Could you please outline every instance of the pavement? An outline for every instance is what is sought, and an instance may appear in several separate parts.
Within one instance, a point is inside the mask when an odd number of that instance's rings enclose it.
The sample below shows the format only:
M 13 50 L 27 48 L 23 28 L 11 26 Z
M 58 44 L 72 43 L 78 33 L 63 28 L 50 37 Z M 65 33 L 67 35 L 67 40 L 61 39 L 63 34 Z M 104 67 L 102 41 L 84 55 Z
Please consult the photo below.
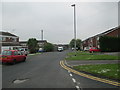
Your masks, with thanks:
M 101 64 L 116 64 L 120 63 L 120 60 L 73 60 L 75 61 L 71 60 L 66 60 L 65 62 L 67 65 L 72 67 L 73 66 L 84 65 L 88 65 Z
M 112 55 L 116 56 L 120 55 L 120 52 L 103 52 L 98 54 L 108 55 Z

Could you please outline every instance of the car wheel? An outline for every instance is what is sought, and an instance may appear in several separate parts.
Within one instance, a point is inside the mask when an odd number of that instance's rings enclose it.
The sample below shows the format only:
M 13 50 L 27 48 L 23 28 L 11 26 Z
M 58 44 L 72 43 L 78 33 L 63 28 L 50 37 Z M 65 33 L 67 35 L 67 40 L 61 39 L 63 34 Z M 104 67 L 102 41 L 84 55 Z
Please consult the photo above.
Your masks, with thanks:
M 24 58 L 23 61 L 24 63 L 26 60 L 26 58 Z

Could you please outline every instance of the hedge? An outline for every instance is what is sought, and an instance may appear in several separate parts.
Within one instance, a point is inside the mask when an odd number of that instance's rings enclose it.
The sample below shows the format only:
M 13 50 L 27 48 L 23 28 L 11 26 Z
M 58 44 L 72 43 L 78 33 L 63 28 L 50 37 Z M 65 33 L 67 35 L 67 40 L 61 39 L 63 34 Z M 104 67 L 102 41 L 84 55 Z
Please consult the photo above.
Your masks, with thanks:
M 120 37 L 113 37 L 105 36 L 101 36 L 99 41 L 100 43 L 100 47 L 101 51 L 106 52 L 106 51 L 109 52 L 114 52 L 118 51 L 116 52 L 120 51 Z

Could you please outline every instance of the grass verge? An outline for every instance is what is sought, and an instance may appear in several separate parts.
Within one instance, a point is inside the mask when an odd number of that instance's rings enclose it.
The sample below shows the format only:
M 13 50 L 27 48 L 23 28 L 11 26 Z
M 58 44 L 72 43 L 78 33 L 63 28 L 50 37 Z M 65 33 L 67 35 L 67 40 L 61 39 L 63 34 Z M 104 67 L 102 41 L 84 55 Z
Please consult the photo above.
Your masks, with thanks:
M 86 65 L 74 66 L 73 68 L 79 71 L 82 71 L 90 73 L 94 75 L 106 77 L 111 79 L 120 80 L 120 75 L 119 77 L 120 71 L 119 69 L 120 65 L 120 64 L 101 64 L 99 65 Z
M 117 60 L 120 58 L 118 56 L 108 55 L 103 55 L 99 54 L 101 55 L 96 54 L 92 53 L 94 54 L 87 52 L 81 52 L 79 51 L 75 53 L 76 52 L 74 52 L 66 54 L 68 55 L 68 57 L 64 59 L 69 60 Z M 75 55 L 76 55 L 76 56 L 75 57 Z

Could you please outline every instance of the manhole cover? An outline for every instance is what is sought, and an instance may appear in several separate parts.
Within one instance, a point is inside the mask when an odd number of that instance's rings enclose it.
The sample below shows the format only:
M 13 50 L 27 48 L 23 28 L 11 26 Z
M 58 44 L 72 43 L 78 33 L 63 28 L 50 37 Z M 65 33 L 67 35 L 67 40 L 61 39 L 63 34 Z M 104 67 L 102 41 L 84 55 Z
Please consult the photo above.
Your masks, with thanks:
M 13 83 L 16 84 L 22 83 L 30 79 L 27 78 L 25 79 L 17 79 L 13 80 Z

